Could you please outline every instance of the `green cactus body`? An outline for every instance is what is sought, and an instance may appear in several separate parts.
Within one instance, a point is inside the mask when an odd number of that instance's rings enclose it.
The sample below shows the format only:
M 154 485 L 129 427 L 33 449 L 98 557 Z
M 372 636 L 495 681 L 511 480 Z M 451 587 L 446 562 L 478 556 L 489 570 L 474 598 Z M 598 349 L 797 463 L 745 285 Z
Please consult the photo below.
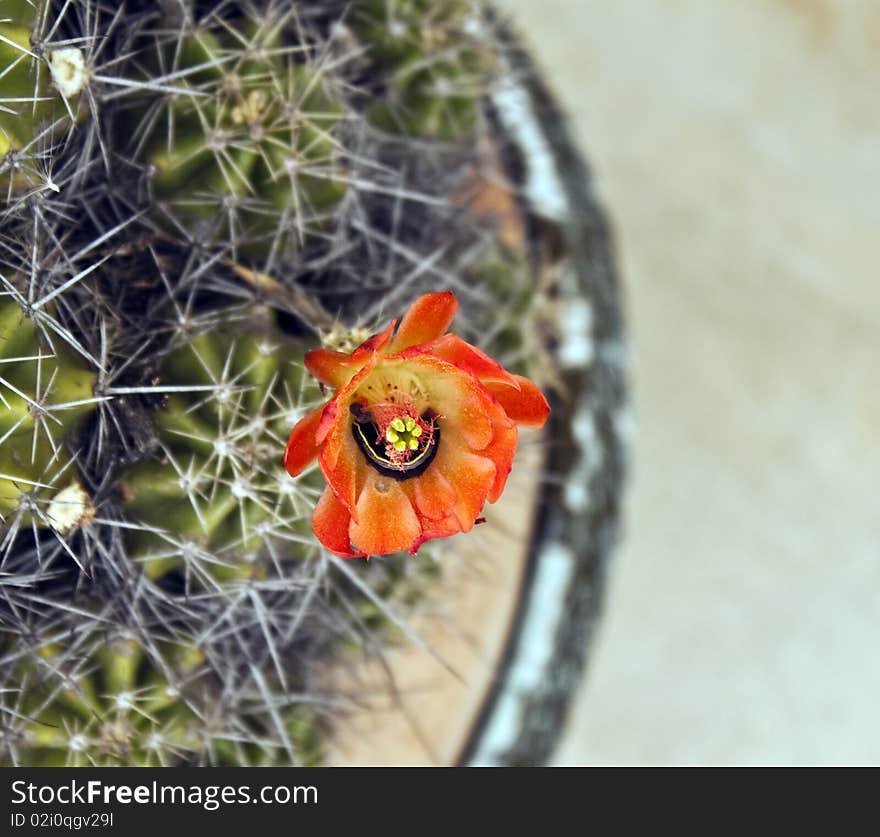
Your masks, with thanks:
M 149 664 L 139 646 L 131 640 L 117 640 L 103 645 L 62 683 L 56 683 L 31 662 L 30 683 L 20 710 L 31 722 L 18 731 L 17 751 L 24 762 L 33 766 L 166 766 L 198 748 L 197 717 L 182 698 L 180 692 Z M 49 668 L 60 650 L 51 646 L 42 648 L 38 656 Z M 19 668 L 28 669 L 29 663 L 21 662 Z M 28 675 L 22 672 L 24 682 L 28 683 Z
M 235 733 L 203 703 L 211 688 L 210 679 L 204 676 L 204 656 L 193 647 L 165 649 L 167 674 L 157 669 L 135 640 L 122 638 L 101 642 L 63 679 L 52 673 L 62 649 L 56 645 L 43 646 L 34 656 L 12 664 L 17 683 L 25 685 L 16 712 L 27 721 L 17 728 L 14 740 L 0 740 L 0 755 L 9 756 L 3 749 L 14 750 L 18 763 L 41 767 L 74 766 L 166 766 L 202 764 L 271 766 L 285 763 L 284 751 L 267 737 L 261 744 L 237 742 Z M 319 750 L 313 727 L 302 710 L 296 710 L 286 720 L 286 734 L 309 763 L 316 762 Z
M 15 519 L 26 525 L 69 527 L 55 523 L 55 516 L 64 517 L 64 509 L 52 509 L 52 501 L 67 487 L 76 483 L 77 475 L 75 464 L 65 445 L 65 440 L 81 418 L 93 408 L 94 373 L 57 338 L 54 347 L 49 347 L 40 339 L 33 321 L 24 317 L 18 305 L 12 300 L 0 303 L 0 526 Z M 76 494 L 68 501 L 76 503 Z M 82 510 L 86 514 L 87 501 Z
M 492 74 L 495 59 L 485 51 L 485 43 L 478 43 L 473 30 L 478 24 L 478 13 L 473 3 L 463 0 L 439 3 L 428 0 L 372 0 L 355 5 L 351 16 L 352 26 L 360 40 L 367 46 L 373 78 L 385 87 L 385 92 L 368 106 L 368 116 L 375 125 L 391 132 L 449 141 L 463 138 L 473 133 L 480 110 L 480 99 Z
M 81 51 L 77 47 L 41 48 L 41 54 L 34 53 L 35 27 L 39 21 L 36 9 L 25 0 L 5 0 L 0 6 L 0 199 L 25 189 L 40 179 L 39 163 L 32 159 L 39 150 L 35 141 L 40 133 L 48 127 L 53 136 L 59 128 L 57 121 L 67 113 L 76 113 L 79 89 L 85 78 L 85 68 Z
M 302 347 L 282 335 L 266 315 L 248 328 L 225 326 L 203 334 L 169 354 L 162 367 L 162 381 L 184 391 L 172 393 L 155 417 L 163 447 L 162 458 L 144 462 L 125 475 L 124 488 L 130 517 L 173 534 L 174 542 L 148 531 L 132 533 L 135 554 L 144 554 L 148 573 L 154 578 L 183 563 L 197 566 L 202 555 L 206 574 L 217 581 L 261 573 L 265 567 L 256 559 L 264 542 L 274 532 L 283 531 L 286 538 L 301 538 L 303 555 L 310 550 L 310 509 L 321 485 L 314 473 L 293 482 L 282 468 L 280 456 L 291 427 L 307 407 L 317 402 L 321 395 L 302 366 Z
M 245 16 L 241 21 L 195 27 L 180 40 L 157 46 L 156 66 L 173 66 L 182 79 L 176 85 L 181 91 L 152 104 L 143 119 L 151 127 L 137 137 L 155 171 L 154 188 L 157 197 L 168 202 L 176 213 L 185 218 L 220 219 L 216 236 L 232 239 L 244 252 L 263 253 L 278 230 L 279 216 L 291 218 L 288 242 L 294 250 L 312 226 L 319 223 L 345 192 L 345 172 L 334 130 L 345 114 L 341 102 L 330 94 L 323 72 L 303 51 L 286 45 L 285 34 L 289 15 L 268 14 L 262 18 Z

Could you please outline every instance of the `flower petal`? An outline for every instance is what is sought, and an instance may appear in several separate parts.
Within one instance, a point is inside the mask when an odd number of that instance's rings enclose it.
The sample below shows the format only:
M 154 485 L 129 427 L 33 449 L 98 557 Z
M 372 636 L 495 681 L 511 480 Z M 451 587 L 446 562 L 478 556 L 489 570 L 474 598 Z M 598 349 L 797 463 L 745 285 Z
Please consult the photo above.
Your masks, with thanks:
M 444 333 L 452 322 L 458 307 L 458 302 L 452 292 L 440 292 L 423 295 L 412 304 L 403 318 L 389 351 L 395 353 L 411 346 L 432 341 Z
M 493 399 L 485 410 L 492 423 L 492 437 L 490 443 L 476 452 L 480 456 L 491 460 L 495 465 L 494 481 L 488 491 L 487 500 L 492 503 L 496 502 L 502 493 L 509 475 L 517 448 L 518 434 L 517 426 L 507 415 L 497 400 Z M 446 426 L 446 435 L 442 437 L 441 443 L 450 443 L 462 450 L 467 441 L 457 435 L 454 427 Z
M 327 487 L 319 500 L 314 513 L 312 523 L 314 532 L 318 539 L 327 549 L 336 554 L 345 557 L 363 557 L 363 554 L 352 550 L 349 535 L 351 518 L 346 508 L 336 497 L 331 489 Z
M 454 515 L 450 515 L 440 520 L 422 520 L 423 531 L 420 537 L 413 544 L 410 549 L 410 554 L 414 555 L 425 542 L 433 539 L 449 537 L 462 531 L 457 519 Z
M 352 522 L 350 529 L 351 540 L 355 547 L 367 554 L 382 555 L 410 549 L 421 535 L 421 526 L 409 499 L 399 483 L 391 477 L 386 477 L 371 469 L 357 503 L 358 523 Z
M 340 406 L 336 397 L 326 404 L 323 408 L 320 420 L 315 431 L 315 440 L 318 445 L 322 445 L 335 425 L 340 412 Z
M 497 384 L 512 387 L 516 390 L 520 389 L 520 384 L 515 377 L 504 369 L 501 365 L 479 349 L 453 334 L 446 334 L 421 348 L 466 371 L 485 383 L 490 381 Z
M 448 411 L 446 421 L 441 423 L 441 428 L 454 423 L 472 450 L 481 450 L 489 444 L 493 435 L 492 423 L 489 417 L 486 403 L 487 399 L 481 397 L 482 393 L 472 390 L 468 391 L 462 388 L 462 394 L 459 401 L 450 401 L 444 402 L 455 406 Z
M 373 335 L 365 341 L 352 352 L 350 356 L 350 363 L 355 366 L 359 366 L 371 357 L 385 348 L 391 340 L 397 321 L 395 318 L 384 331 Z
M 368 466 L 351 433 L 343 432 L 341 436 L 341 448 L 332 465 L 328 461 L 328 445 L 324 446 L 318 454 L 319 465 L 329 486 L 357 523 L 358 518 L 357 499 L 366 481 L 366 471 Z
M 322 383 L 332 387 L 338 388 L 350 380 L 357 368 L 352 363 L 348 354 L 321 348 L 307 352 L 304 359 L 306 367 L 310 373 Z
M 514 376 L 519 386 L 518 390 L 492 382 L 487 382 L 486 387 L 497 399 L 509 417 L 514 421 L 525 426 L 534 427 L 541 427 L 546 422 L 550 409 L 546 398 L 537 386 L 531 380 L 518 375 Z
M 450 515 L 456 500 L 456 493 L 453 487 L 437 467 L 430 467 L 414 481 L 414 493 L 417 512 L 431 520 L 440 520 Z
M 484 457 L 470 453 L 456 446 L 445 444 L 443 439 L 432 467 L 437 467 L 455 490 L 456 499 L 452 510 L 460 525 L 462 531 L 467 532 L 472 528 L 486 501 L 487 496 L 495 481 L 496 467 L 493 461 Z
M 359 386 L 370 375 L 378 360 L 378 355 L 373 354 L 370 358 L 350 381 L 341 388 L 325 408 L 325 415 L 316 432 L 317 443 L 324 445 L 322 463 L 329 469 L 334 469 L 342 448 L 351 418 L 350 409 L 352 397 Z
M 318 452 L 319 446 L 316 435 L 324 410 L 323 405 L 298 421 L 292 430 L 284 453 L 283 462 L 285 468 L 292 477 L 297 476 L 314 459 Z
M 512 423 L 508 425 L 496 426 L 492 443 L 485 449 L 480 451 L 480 455 L 491 459 L 496 467 L 494 480 L 487 496 L 488 502 L 492 503 L 496 502 L 503 492 L 507 479 L 511 471 L 513 461 L 517 446 L 518 434 L 516 425 Z

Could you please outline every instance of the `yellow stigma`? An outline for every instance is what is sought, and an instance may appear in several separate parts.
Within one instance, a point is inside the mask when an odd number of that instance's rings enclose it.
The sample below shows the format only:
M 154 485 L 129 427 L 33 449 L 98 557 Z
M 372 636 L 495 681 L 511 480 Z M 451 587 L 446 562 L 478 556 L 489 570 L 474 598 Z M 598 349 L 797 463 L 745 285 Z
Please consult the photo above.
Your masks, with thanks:
M 419 438 L 423 432 L 422 428 L 411 416 L 395 417 L 389 424 L 385 433 L 385 439 L 397 452 L 404 452 L 408 450 L 417 450 L 419 446 Z

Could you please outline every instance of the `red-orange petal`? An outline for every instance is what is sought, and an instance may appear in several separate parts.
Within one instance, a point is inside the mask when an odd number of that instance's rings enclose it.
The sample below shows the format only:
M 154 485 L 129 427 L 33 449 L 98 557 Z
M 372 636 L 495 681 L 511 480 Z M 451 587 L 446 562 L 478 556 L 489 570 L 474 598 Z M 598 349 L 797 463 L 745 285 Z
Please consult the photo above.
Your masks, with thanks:
M 410 554 L 415 554 L 424 543 L 430 540 L 448 537 L 456 534 L 461 531 L 461 527 L 457 519 L 454 515 L 450 515 L 440 520 L 431 520 L 423 519 L 421 522 L 423 527 L 421 536 L 413 544 L 410 549 Z
M 451 515 L 456 499 L 456 491 L 438 468 L 429 467 L 426 471 L 417 478 L 413 480 L 415 501 L 417 512 L 430 520 L 441 520 Z
M 316 427 L 315 434 L 315 440 L 318 445 L 322 445 L 333 428 L 336 423 L 340 408 L 337 399 L 334 398 L 325 405 L 322 411 L 320 419 Z
M 311 463 L 318 453 L 319 444 L 316 438 L 316 433 L 324 411 L 324 405 L 313 411 L 299 421 L 292 430 L 284 453 L 283 462 L 285 468 L 291 476 L 296 476 L 307 466 Z
M 447 330 L 455 316 L 458 306 L 455 296 L 450 292 L 427 293 L 414 301 L 401 321 L 400 326 L 389 350 L 393 354 L 411 346 L 429 342 L 437 338 Z
M 494 479 L 487 493 L 487 502 L 494 503 L 501 496 L 510 473 L 517 448 L 518 436 L 517 426 L 504 412 L 498 402 L 493 402 L 492 408 L 489 412 L 492 422 L 493 433 L 491 443 L 477 451 L 470 451 L 465 439 L 455 428 L 447 424 L 441 443 L 448 448 L 474 453 L 479 456 L 491 460 L 495 466 Z
M 480 455 L 476 455 L 457 447 L 446 445 L 441 441 L 436 458 L 430 467 L 437 467 L 455 490 L 456 498 L 452 511 L 459 523 L 462 531 L 467 532 L 472 528 L 486 501 L 488 494 L 494 483 L 496 471 L 495 462 Z
M 358 517 L 356 502 L 365 482 L 367 465 L 363 456 L 351 434 L 342 432 L 341 437 L 341 449 L 333 464 L 328 463 L 328 446 L 323 446 L 318 455 L 318 462 L 329 486 L 357 523 Z
M 307 352 L 304 359 L 305 365 L 309 372 L 322 383 L 337 388 L 343 385 L 351 378 L 355 370 L 348 354 L 321 348 Z
M 362 557 L 362 553 L 352 550 L 349 534 L 351 518 L 347 509 L 337 498 L 329 486 L 324 492 L 318 502 L 313 517 L 313 531 L 322 545 L 332 552 L 343 557 Z
M 514 376 L 519 386 L 519 390 L 487 381 L 486 386 L 495 396 L 509 417 L 514 421 L 525 426 L 534 427 L 542 427 L 546 421 L 550 410 L 547 400 L 539 388 L 530 379 L 518 375 Z
M 323 455 L 326 466 L 331 469 L 335 468 L 337 459 L 340 454 L 350 420 L 350 406 L 352 397 L 357 389 L 373 370 L 378 359 L 378 355 L 372 355 L 369 360 L 348 383 L 341 387 L 334 398 L 325 409 L 325 416 L 318 428 L 316 438 L 318 444 L 324 444 Z
M 515 424 L 496 426 L 496 431 L 491 444 L 485 449 L 480 451 L 480 455 L 491 459 L 495 464 L 496 468 L 494 480 L 487 497 L 488 502 L 493 503 L 497 501 L 503 492 L 508 477 L 511 471 L 513 461 L 517 447 L 518 432 Z
M 479 390 L 462 387 L 460 400 L 444 402 L 451 405 L 449 410 L 443 413 L 448 419 L 445 423 L 455 422 L 459 431 L 464 437 L 469 447 L 475 450 L 483 450 L 491 441 L 493 433 L 492 424 L 488 411 L 487 399 Z
M 520 386 L 516 378 L 508 372 L 496 361 L 476 347 L 470 344 L 453 334 L 446 334 L 422 348 L 440 358 L 466 371 L 485 383 L 491 382 L 518 390 Z
M 352 522 L 349 530 L 352 544 L 359 550 L 368 555 L 382 555 L 410 549 L 421 535 L 421 526 L 409 499 L 397 481 L 371 470 L 357 503 L 358 523 Z
M 352 352 L 350 356 L 350 364 L 356 367 L 362 364 L 375 354 L 382 351 L 391 341 L 397 321 L 395 318 L 384 331 L 373 335 L 365 341 Z

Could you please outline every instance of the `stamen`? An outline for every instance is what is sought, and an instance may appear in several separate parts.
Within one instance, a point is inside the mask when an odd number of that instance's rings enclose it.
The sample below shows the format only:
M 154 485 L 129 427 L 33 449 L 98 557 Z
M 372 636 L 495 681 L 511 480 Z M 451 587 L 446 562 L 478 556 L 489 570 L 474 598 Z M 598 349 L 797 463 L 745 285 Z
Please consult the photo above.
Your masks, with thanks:
M 353 416 L 352 431 L 354 437 L 370 464 L 383 474 L 402 480 L 421 474 L 430 463 L 435 455 L 440 433 L 436 424 L 437 414 L 429 410 L 420 415 L 414 411 L 412 405 L 384 402 L 369 406 L 362 402 L 356 402 L 349 408 Z M 375 434 L 371 437 L 371 427 Z
M 424 430 L 418 420 L 410 415 L 401 415 L 391 419 L 384 434 L 384 438 L 389 445 L 388 456 L 392 461 L 396 461 L 402 454 L 404 459 L 408 458 L 412 452 L 419 450 L 421 445 L 420 440 Z

